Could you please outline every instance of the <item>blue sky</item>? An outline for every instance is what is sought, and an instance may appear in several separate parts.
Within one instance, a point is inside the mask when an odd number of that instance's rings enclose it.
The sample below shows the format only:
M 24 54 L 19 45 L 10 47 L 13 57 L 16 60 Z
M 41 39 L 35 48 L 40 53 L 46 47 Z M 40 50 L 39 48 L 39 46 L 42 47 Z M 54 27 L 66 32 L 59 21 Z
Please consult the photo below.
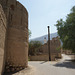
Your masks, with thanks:
M 49 25 L 51 28 L 50 32 L 53 33 L 57 32 L 57 30 L 55 26 L 53 26 L 57 23 L 55 22 L 61 18 L 63 18 L 65 21 L 65 19 L 68 13 L 69 14 L 70 13 L 70 9 L 75 5 L 75 0 L 17 0 L 20 2 L 27 8 L 29 15 L 29 28 L 31 31 L 32 32 L 31 39 L 34 38 L 42 36 L 46 34 L 47 34 L 47 26 Z

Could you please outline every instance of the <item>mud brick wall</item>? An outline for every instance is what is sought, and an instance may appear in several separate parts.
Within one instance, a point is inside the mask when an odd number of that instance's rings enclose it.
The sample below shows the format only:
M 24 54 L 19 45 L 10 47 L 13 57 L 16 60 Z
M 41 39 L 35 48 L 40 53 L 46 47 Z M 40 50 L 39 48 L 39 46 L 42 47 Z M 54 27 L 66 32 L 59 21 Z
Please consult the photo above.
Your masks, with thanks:
M 50 52 L 53 53 L 61 53 L 61 49 L 59 50 L 56 49 L 59 48 L 61 45 L 60 41 L 57 36 L 55 39 L 54 37 L 51 41 L 50 39 Z M 48 53 L 48 43 L 45 43 L 45 44 L 41 46 L 40 51 L 41 49 L 43 53 Z
M 6 18 L 1 5 L 0 6 L 0 75 L 1 75 L 2 72 L 4 68 L 5 55 L 5 42 L 6 30 Z
M 6 16 L 7 22 L 7 30 L 6 45 L 6 63 L 5 61 L 6 66 L 5 71 L 9 72 L 12 71 L 16 71 L 17 69 L 17 71 L 21 69 L 26 68 L 28 65 L 28 13 L 26 9 L 22 4 L 15 0 L 0 0 L 0 2 L 3 8 L 4 12 Z
M 9 14 L 10 22 L 8 26 L 8 31 L 7 46 L 7 53 L 6 51 L 7 56 L 6 61 L 7 65 L 11 66 L 15 66 L 15 67 L 19 66 L 20 67 L 21 65 L 22 68 L 27 67 L 28 61 L 28 16 L 27 12 L 23 6 L 18 2 L 17 1 L 16 8 L 13 4 L 12 6 L 14 7 L 12 10 L 12 7 Z
M 54 61 L 56 57 L 61 58 L 61 49 L 60 48 L 61 44 L 59 39 L 57 38 L 59 37 L 56 37 L 51 40 L 50 41 L 50 51 L 51 57 L 51 61 Z M 48 42 L 43 45 L 38 49 L 38 53 L 41 52 L 42 53 L 41 58 L 40 56 L 40 60 L 47 60 L 42 58 L 43 56 L 42 57 L 43 54 L 47 54 L 47 56 L 49 52 L 48 51 Z M 31 59 L 33 58 L 35 61 L 35 58 L 33 56 Z M 36 61 L 38 57 L 39 59 L 39 55 L 36 59 Z M 59 50 L 58 51 L 58 49 L 59 49 Z

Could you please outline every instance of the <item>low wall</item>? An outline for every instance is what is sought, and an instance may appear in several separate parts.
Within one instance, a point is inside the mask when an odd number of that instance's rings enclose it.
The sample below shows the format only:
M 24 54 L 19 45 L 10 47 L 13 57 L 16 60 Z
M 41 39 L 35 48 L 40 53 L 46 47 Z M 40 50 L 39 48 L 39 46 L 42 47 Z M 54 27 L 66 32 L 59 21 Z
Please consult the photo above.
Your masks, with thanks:
M 4 68 L 4 59 L 5 57 L 4 58 L 5 52 L 5 40 L 6 28 L 6 19 L 4 13 L 2 9 L 2 6 L 0 4 L 0 75 L 1 75 L 2 72 Z
M 65 54 L 72 54 L 72 51 L 70 50 L 62 50 L 62 53 Z
M 30 61 L 48 61 L 49 59 L 49 55 L 47 54 L 42 54 L 42 55 L 30 56 L 29 57 Z M 56 57 L 61 58 L 61 53 L 55 54 L 56 53 L 52 54 L 51 55 L 51 61 L 55 61 L 55 59 Z
M 49 56 L 47 55 L 38 55 L 34 56 L 29 56 L 29 59 L 32 61 L 48 61 L 49 60 Z

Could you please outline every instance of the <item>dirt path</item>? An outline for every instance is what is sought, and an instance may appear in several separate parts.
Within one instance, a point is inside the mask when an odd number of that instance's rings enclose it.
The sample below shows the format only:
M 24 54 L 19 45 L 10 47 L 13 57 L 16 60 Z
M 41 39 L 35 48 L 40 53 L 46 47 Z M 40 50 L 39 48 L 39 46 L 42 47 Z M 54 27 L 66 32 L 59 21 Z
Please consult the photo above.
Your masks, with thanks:
M 63 54 L 62 56 L 64 57 L 59 61 L 55 62 L 56 61 L 52 62 L 54 61 L 49 62 L 43 61 L 29 61 L 29 65 L 32 65 L 30 67 L 21 71 L 14 74 L 8 74 L 11 75 L 75 75 L 75 64 L 74 64 L 70 61 L 68 60 L 72 59 L 68 56 Z M 4 75 L 9 75 L 7 74 L 6 74 Z
M 33 61 L 29 62 L 29 64 L 35 67 L 37 71 L 36 71 L 35 75 L 75 75 L 75 66 L 71 61 L 67 61 L 71 59 L 69 56 L 63 54 L 62 56 L 64 57 L 58 62 L 50 62 L 38 61 L 39 62 Z

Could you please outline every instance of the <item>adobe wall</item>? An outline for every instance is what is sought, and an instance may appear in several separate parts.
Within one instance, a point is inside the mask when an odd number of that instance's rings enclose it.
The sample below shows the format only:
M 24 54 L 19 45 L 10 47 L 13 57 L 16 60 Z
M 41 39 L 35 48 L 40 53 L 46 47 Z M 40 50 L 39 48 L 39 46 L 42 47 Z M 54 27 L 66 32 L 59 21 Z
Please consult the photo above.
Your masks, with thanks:
M 4 68 L 5 63 L 4 65 L 5 59 L 5 42 L 6 30 L 6 18 L 1 5 L 0 6 L 0 75 L 1 75 L 2 72 Z
M 41 54 L 41 55 L 29 56 L 30 61 L 49 61 L 49 55 L 47 54 Z M 55 53 L 51 53 L 51 61 L 55 61 L 56 58 L 54 57 L 61 57 L 61 54 L 59 52 L 58 55 Z
M 0 0 L 0 4 L 1 3 L 5 14 L 7 19 L 7 33 L 6 44 L 7 42 L 6 47 L 6 67 L 5 71 L 9 71 L 8 72 L 12 71 L 16 70 L 14 71 L 18 70 L 17 71 L 21 69 L 26 68 L 28 65 L 28 13 L 26 9 L 22 4 L 15 0 Z
M 48 61 L 49 59 L 49 58 L 48 54 L 43 54 L 41 55 L 29 56 L 30 61 Z
M 20 67 L 24 68 L 28 66 L 28 14 L 25 8 L 18 2 L 17 1 L 15 7 L 12 3 L 12 6 L 9 11 L 9 19 L 10 17 L 9 21 L 10 19 L 8 26 L 8 32 L 7 37 L 8 35 L 7 42 L 7 52 L 5 53 L 7 54 L 6 58 L 7 56 L 6 61 L 6 66 L 8 66 L 12 67 L 10 66 L 15 67 Z M 16 69 L 17 71 L 17 68 Z
M 54 38 L 51 40 L 50 41 L 50 52 L 53 53 L 61 53 L 61 50 L 57 50 L 57 47 L 58 49 L 61 45 L 61 44 L 58 38 L 56 38 L 58 37 Z M 48 42 L 46 43 L 45 44 L 41 46 L 40 51 L 41 49 L 43 53 L 48 53 Z
M 54 61 L 55 59 L 55 58 L 59 57 L 57 58 L 61 58 L 61 49 L 60 48 L 61 44 L 57 36 L 55 39 L 54 37 L 51 41 L 50 39 L 50 49 L 51 61 Z M 30 60 L 35 60 L 33 61 L 38 60 L 40 60 L 38 61 L 44 60 L 44 61 L 49 59 L 48 45 L 48 42 L 46 43 L 39 48 L 37 54 L 41 53 L 40 54 L 42 55 L 32 56 L 30 56 Z M 59 50 L 58 51 L 58 49 L 59 49 Z M 46 57 L 46 58 L 45 59 L 45 57 Z

